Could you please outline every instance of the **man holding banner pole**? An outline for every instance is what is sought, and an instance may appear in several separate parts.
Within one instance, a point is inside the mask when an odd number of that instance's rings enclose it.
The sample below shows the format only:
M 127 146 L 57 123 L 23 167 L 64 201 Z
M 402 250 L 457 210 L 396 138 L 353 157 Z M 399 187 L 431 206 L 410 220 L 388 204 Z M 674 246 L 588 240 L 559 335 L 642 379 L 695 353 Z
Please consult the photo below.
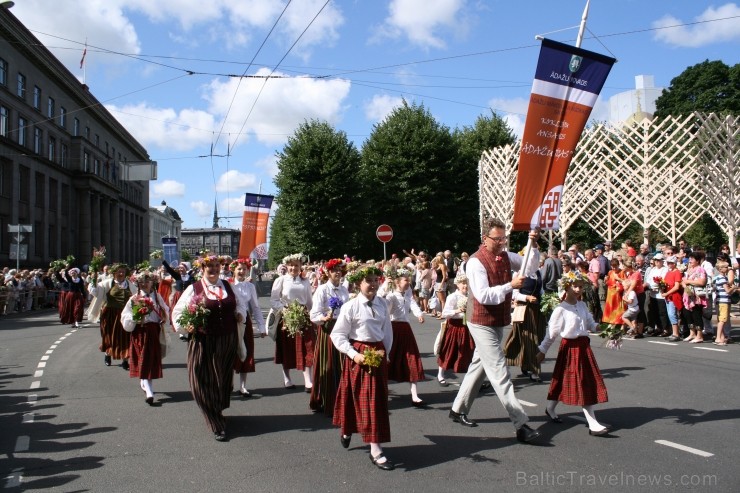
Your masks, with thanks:
M 516 396 L 502 348 L 504 328 L 511 324 L 511 301 L 513 289 L 522 288 L 525 277 L 535 272 L 539 266 L 539 252 L 536 248 L 538 232 L 533 229 L 529 235 L 530 241 L 536 245 L 526 265 L 520 255 L 504 251 L 508 240 L 504 223 L 494 218 L 484 223 L 482 237 L 482 245 L 466 264 L 469 287 L 467 314 L 468 328 L 476 344 L 474 355 L 449 414 L 452 420 L 470 428 L 478 425 L 467 417 L 485 377 L 487 376 L 516 429 L 517 439 L 522 442 L 530 442 L 538 437 L 540 433 L 527 425 L 528 418 Z M 524 275 L 511 275 L 512 270 L 521 268 L 524 264 Z

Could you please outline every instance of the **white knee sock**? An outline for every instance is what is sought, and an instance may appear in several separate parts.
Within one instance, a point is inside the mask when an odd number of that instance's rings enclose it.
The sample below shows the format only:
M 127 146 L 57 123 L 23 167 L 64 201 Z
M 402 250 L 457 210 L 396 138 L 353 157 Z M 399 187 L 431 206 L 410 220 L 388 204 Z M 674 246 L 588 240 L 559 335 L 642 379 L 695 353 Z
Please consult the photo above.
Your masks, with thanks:
M 292 385 L 292 382 L 290 376 L 290 370 L 282 369 L 284 380 L 284 385 L 287 386 Z
M 418 385 L 414 382 L 415 383 L 410 383 L 410 390 L 412 398 L 412 401 L 417 401 L 421 400 L 418 395 L 417 386 Z
M 595 417 L 594 410 L 594 405 L 584 406 L 583 409 L 584 414 L 588 423 L 589 429 L 593 431 L 602 431 L 605 427 L 599 423 Z
M 141 385 L 145 392 L 147 397 L 153 397 L 153 390 L 151 385 L 151 381 L 147 379 L 141 379 Z
M 440 380 L 440 381 L 445 379 L 445 370 L 441 367 L 439 367 L 438 372 L 438 380 Z
M 240 390 L 245 391 L 247 391 L 247 373 L 241 373 L 239 374 L 240 384 Z
M 549 413 L 553 418 L 557 418 L 558 416 L 555 410 L 558 403 L 558 401 L 556 400 L 548 400 L 547 403 L 547 409 Z
M 303 370 L 304 380 L 304 386 L 307 388 L 312 388 L 313 384 L 312 379 L 312 369 L 311 367 L 307 367 Z

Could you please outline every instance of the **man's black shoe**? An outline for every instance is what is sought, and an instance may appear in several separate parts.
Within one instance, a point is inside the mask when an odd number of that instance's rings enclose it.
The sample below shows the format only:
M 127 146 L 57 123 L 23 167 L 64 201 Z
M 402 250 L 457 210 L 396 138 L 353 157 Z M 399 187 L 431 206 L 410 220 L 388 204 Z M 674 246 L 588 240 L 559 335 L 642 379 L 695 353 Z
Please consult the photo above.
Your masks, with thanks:
M 462 413 L 457 413 L 451 410 L 450 409 L 449 416 L 454 422 L 459 423 L 467 427 L 478 427 L 477 423 L 469 419 L 466 414 Z
M 527 443 L 532 441 L 540 436 L 540 431 L 534 430 L 525 424 L 520 428 L 517 431 L 516 435 L 518 440 L 521 442 Z

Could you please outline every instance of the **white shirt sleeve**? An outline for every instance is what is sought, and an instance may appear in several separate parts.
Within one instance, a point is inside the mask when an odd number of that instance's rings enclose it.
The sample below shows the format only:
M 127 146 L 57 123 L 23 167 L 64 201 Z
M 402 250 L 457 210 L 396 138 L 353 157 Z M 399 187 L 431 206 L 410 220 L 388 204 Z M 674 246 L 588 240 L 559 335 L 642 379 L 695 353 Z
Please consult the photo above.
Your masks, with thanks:
M 173 324 L 177 332 L 185 335 L 186 331 L 178 322 L 178 320 L 183 311 L 186 309 L 191 300 L 194 295 L 193 285 L 189 285 L 185 290 L 182 295 L 179 299 L 172 311 L 172 318 Z

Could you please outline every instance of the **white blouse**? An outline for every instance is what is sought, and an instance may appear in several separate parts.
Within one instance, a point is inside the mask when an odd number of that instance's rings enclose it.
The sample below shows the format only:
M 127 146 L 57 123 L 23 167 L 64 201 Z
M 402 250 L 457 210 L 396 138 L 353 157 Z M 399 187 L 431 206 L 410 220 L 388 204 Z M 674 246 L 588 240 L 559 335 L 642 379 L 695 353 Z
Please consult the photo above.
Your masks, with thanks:
M 247 316 L 251 316 L 254 321 L 255 322 L 260 333 L 267 334 L 267 330 L 264 317 L 258 303 L 258 297 L 255 285 L 248 281 L 240 282 L 236 280 L 231 285 L 235 292 L 236 292 L 243 297 L 247 306 Z
M 154 305 L 155 309 L 146 315 L 142 321 L 137 323 L 143 324 L 148 323 L 155 323 L 168 322 L 169 318 L 169 308 L 160 295 L 156 291 L 152 291 L 148 296 Z M 128 300 L 121 313 L 121 322 L 125 331 L 129 332 L 133 332 L 137 324 L 133 317 L 133 302 L 136 294 Z
M 389 308 L 391 321 L 401 321 L 408 322 L 408 317 L 410 311 L 414 316 L 419 317 L 423 315 L 422 311 L 412 297 L 411 289 L 407 289 L 404 293 L 394 290 L 385 294 L 384 296 Z
M 310 312 L 310 318 L 313 323 L 319 324 L 323 324 L 324 320 L 331 310 L 329 306 L 329 300 L 333 297 L 339 298 L 344 303 L 348 303 L 350 296 L 346 287 L 341 284 L 337 287 L 330 281 L 319 286 L 314 293 L 312 301 L 312 308 Z M 333 317 L 335 320 L 339 315 L 339 310 L 334 310 Z
M 179 317 L 186 308 L 195 294 L 194 284 L 187 287 L 178 301 L 172 311 L 172 322 L 176 330 L 181 333 L 185 333 L 185 329 L 178 322 Z M 217 288 L 221 289 L 221 300 L 227 296 L 223 283 L 225 282 L 219 279 L 213 286 L 203 279 L 197 282 L 203 282 L 205 286 L 204 294 L 208 299 L 215 300 L 220 299 L 212 292 Z M 232 289 L 236 300 L 236 305 L 235 314 L 238 318 L 241 314 L 242 320 L 246 320 L 247 310 L 247 302 L 238 290 Z
M 302 305 L 310 310 L 312 307 L 312 289 L 309 279 L 304 279 L 299 276 L 295 278 L 287 274 L 276 279 L 272 287 L 271 294 L 271 307 L 275 310 L 279 310 L 289 305 L 291 301 L 296 300 Z
M 445 303 L 444 307 L 442 311 L 442 316 L 445 318 L 462 319 L 465 313 L 466 307 L 462 307 L 463 312 L 459 312 L 458 306 L 461 299 L 463 298 L 467 298 L 457 291 L 455 291 L 448 296 Z
M 332 341 L 335 347 L 341 352 L 352 358 L 358 353 L 353 347 L 350 340 L 369 342 L 375 342 L 382 341 L 385 347 L 386 355 L 390 355 L 393 339 L 393 333 L 387 303 L 376 296 L 371 302 L 364 295 L 360 293 L 342 306 L 336 323 L 330 335 Z
M 559 336 L 565 339 L 574 339 L 584 336 L 588 336 L 590 332 L 595 332 L 599 325 L 594 319 L 585 302 L 579 301 L 575 305 L 562 301 L 554 310 L 549 321 L 548 328 L 545 338 L 539 347 L 539 351 L 545 354 L 556 338 Z

